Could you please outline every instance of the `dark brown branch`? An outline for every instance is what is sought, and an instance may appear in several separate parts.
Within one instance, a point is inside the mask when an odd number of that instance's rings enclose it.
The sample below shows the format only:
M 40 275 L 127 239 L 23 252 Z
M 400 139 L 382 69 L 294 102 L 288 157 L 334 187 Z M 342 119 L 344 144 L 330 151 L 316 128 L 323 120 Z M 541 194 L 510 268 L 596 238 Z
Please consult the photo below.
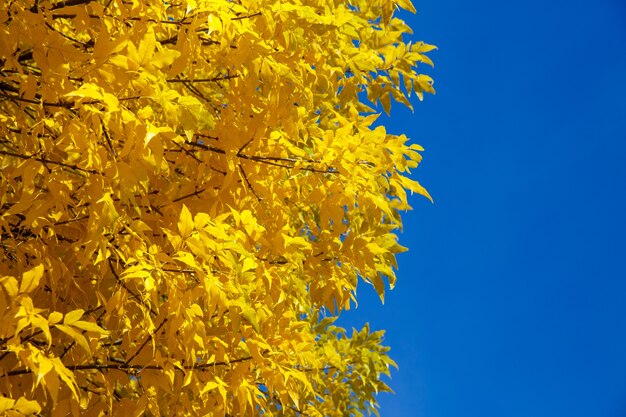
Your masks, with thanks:
M 161 20 L 151 19 L 153 18 L 146 19 L 139 17 L 130 17 L 125 20 L 134 21 L 141 21 L 153 23 L 168 24 L 180 26 L 181 25 L 189 25 L 193 22 L 189 21 L 185 22 L 185 18 L 181 20 Z
M 241 156 L 243 152 L 243 151 L 246 147 L 250 145 L 250 144 L 254 139 L 254 137 L 252 137 L 245 143 L 240 147 L 237 153 L 237 156 Z
M 292 158 L 287 158 L 264 156 L 250 155 L 238 152 L 236 155 L 240 158 L 288 169 L 294 169 L 296 165 L 289 165 L 277 163 L 278 162 L 288 162 L 294 164 L 298 162 L 314 163 L 318 163 L 317 161 Z M 194 142 L 187 142 L 189 145 L 220 154 L 227 154 L 224 150 L 211 145 Z M 336 174 L 338 173 L 337 169 L 331 167 L 324 170 L 311 167 L 300 167 L 301 170 L 319 173 L 331 173 Z
M 18 93 L 20 92 L 19 88 L 16 87 L 9 84 L 5 82 L 0 82 L 0 90 L 14 92 L 14 93 Z
M 113 155 L 115 160 L 117 160 L 117 153 L 113 145 L 109 134 L 103 120 L 100 116 L 100 120 L 104 135 L 108 145 Z
M 62 221 L 54 223 L 53 226 L 56 226 L 63 225 L 75 222 L 89 218 L 89 215 L 82 215 L 84 216 L 75 217 L 77 218 Z
M 212 107 L 214 111 L 218 112 L 218 110 L 215 105 L 200 92 L 197 87 L 196 87 L 191 83 L 188 81 L 182 81 L 182 84 L 193 94 L 204 101 Z
M 49 102 L 27 99 L 12 95 L 0 93 L 0 97 L 4 97 L 8 99 L 33 104 L 41 105 L 45 107 L 52 107 L 69 108 L 73 108 L 73 103 L 65 102 Z M 92 102 L 83 104 L 93 104 Z
M 262 199 L 256 192 L 254 189 L 240 163 L 238 166 L 241 173 L 248 187 L 257 199 L 257 201 L 261 201 Z
M 75 346 L 76 342 L 74 339 L 63 351 L 59 357 L 61 360 L 68 353 L 73 346 Z M 104 308 L 102 305 L 97 307 L 90 309 L 83 314 L 83 316 L 86 316 L 91 314 L 99 309 Z M 106 312 L 104 310 L 96 320 L 96 323 L 99 323 L 101 319 Z M 87 330 L 83 330 L 82 329 L 81 334 L 85 334 Z
M 212 140 L 219 140 L 219 137 L 203 134 L 197 133 L 194 136 L 202 138 L 204 138 Z
M 152 315 L 157 316 L 157 313 L 146 303 L 142 300 L 140 296 L 134 293 L 121 279 L 115 270 L 111 259 L 109 257 L 108 262 L 111 270 L 118 283 L 130 294 L 131 294 L 132 298 L 136 299 L 137 302 L 149 310 Z
M 165 318 L 154 332 L 154 333 L 149 335 L 146 339 L 133 355 L 132 355 L 125 361 L 124 366 L 128 366 L 132 360 L 136 357 L 147 344 L 149 341 L 153 339 L 154 335 L 158 333 L 163 326 L 167 321 L 169 319 Z
M 91 363 L 90 364 L 74 365 L 66 365 L 66 368 L 72 371 L 85 370 L 119 370 L 124 372 L 148 370 L 156 370 L 163 371 L 165 367 L 158 365 L 133 365 L 122 363 L 105 364 Z M 205 371 L 214 367 L 221 366 L 228 366 L 232 364 L 242 362 L 253 359 L 253 356 L 248 356 L 228 361 L 224 361 L 201 364 L 187 365 L 181 367 L 186 370 Z M 21 368 L 7 372 L 0 376 L 0 378 L 4 377 L 28 374 L 34 372 L 30 369 L 26 368 Z
M 215 82 L 225 80 L 227 80 L 240 77 L 239 73 L 234 75 L 229 75 L 219 76 L 211 78 L 199 79 L 179 79 L 181 78 L 173 79 L 168 79 L 165 81 L 172 83 L 183 83 L 187 82 L 192 83 Z
M 98 171 L 93 169 L 87 169 L 79 167 L 73 164 L 68 164 L 61 162 L 38 157 L 34 155 L 29 155 L 21 154 L 5 151 L 0 150 L 0 155 L 10 156 L 18 158 L 25 160 L 32 159 L 45 164 L 49 164 L 61 166 L 70 169 L 92 174 L 102 174 Z
M 132 97 L 128 97 L 118 98 L 119 102 L 120 101 L 137 100 L 145 97 L 143 96 L 130 96 Z M 90 104 L 92 103 L 88 103 L 86 104 Z
M 51 10 L 57 10 L 66 7 L 68 7 L 80 5 L 85 5 L 90 3 L 94 1 L 95 0 L 65 0 L 55 4 L 52 6 Z
M 188 144 L 194 147 L 198 147 L 205 150 L 220 154 L 226 154 L 226 152 L 222 149 L 215 147 L 211 145 L 203 144 L 196 142 L 188 142 Z
M 313 417 L 312 416 L 295 407 L 294 406 L 289 404 L 285 404 L 282 402 L 275 395 L 271 397 L 271 400 L 275 402 L 277 404 L 282 408 L 288 408 L 296 412 L 298 416 L 311 417 Z
M 94 42 L 93 40 L 86 43 L 73 38 L 69 36 L 58 30 L 51 25 L 47 22 L 45 24 L 49 29 L 53 31 L 72 42 L 83 46 L 85 49 L 94 46 Z
M 174 142 L 179 148 L 179 149 L 187 155 L 194 159 L 194 160 L 200 164 L 203 162 L 192 152 L 188 149 L 182 146 L 181 144 Z
M 230 19 L 233 20 L 239 20 L 246 19 L 254 17 L 259 16 L 262 14 L 261 12 L 257 12 L 252 14 L 240 16 Z
M 184 195 L 173 200 L 171 201 L 174 202 L 178 202 L 184 199 L 191 197 L 196 196 L 206 191 L 205 187 L 200 189 L 195 191 L 195 192 Z

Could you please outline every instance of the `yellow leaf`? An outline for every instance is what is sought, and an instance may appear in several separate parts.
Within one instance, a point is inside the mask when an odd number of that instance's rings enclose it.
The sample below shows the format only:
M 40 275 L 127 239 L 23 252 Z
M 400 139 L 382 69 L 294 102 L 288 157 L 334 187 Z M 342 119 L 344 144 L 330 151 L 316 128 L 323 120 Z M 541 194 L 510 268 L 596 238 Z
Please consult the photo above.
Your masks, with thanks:
M 146 278 L 151 275 L 151 270 L 148 270 L 149 266 L 144 264 L 137 264 L 139 265 L 134 265 L 126 269 L 122 275 L 122 279 L 141 278 Z
M 391 102 L 391 98 L 389 93 L 385 91 L 380 98 L 380 101 L 386 114 L 388 115 L 390 114 Z
M 25 273 L 23 273 L 19 292 L 22 293 L 29 293 L 33 291 L 39 284 L 40 279 L 43 275 L 43 271 L 44 269 L 42 264 L 40 264 Z
M 59 312 L 55 311 L 49 314 L 48 321 L 49 325 L 53 325 L 59 323 L 63 318 L 63 314 Z
M 95 323 L 86 321 L 76 321 L 70 324 L 72 326 L 82 330 L 95 333 L 98 333 L 102 335 L 108 335 L 109 331 L 103 329 Z
M 15 404 L 15 400 L 0 395 L 0 413 L 3 413 L 8 411 L 12 409 L 14 404 Z
M 171 65 L 181 54 L 180 52 L 174 49 L 162 49 L 155 54 L 150 60 L 150 63 L 159 68 L 164 68 Z
M 438 48 L 436 46 L 427 44 L 423 42 L 420 42 L 413 45 L 412 50 L 413 51 L 420 53 L 425 53 L 433 50 Z
M 197 317 L 201 317 L 203 316 L 203 312 L 200 306 L 194 303 L 195 304 L 193 304 L 187 308 L 193 315 Z
M 395 0 L 397 5 L 406 10 L 411 12 L 412 13 L 416 13 L 416 10 L 413 4 L 412 4 L 411 0 Z
M 16 411 L 24 415 L 36 415 L 41 413 L 41 407 L 37 401 L 32 400 L 28 400 L 24 397 L 20 397 L 15 403 L 12 408 Z
M 0 282 L 4 287 L 10 297 L 15 297 L 18 293 L 19 292 L 18 287 L 18 282 L 16 278 L 11 276 L 7 276 L 0 278 Z
M 428 198 L 432 202 L 434 203 L 433 199 L 428 192 L 419 182 L 403 176 L 401 176 L 400 181 L 403 187 L 411 191 L 412 193 L 415 192 Z
M 193 268 L 198 268 L 198 264 L 196 262 L 194 257 L 191 253 L 179 251 L 176 256 L 175 259 L 179 260 L 180 261 Z
M 206 383 L 200 392 L 200 395 L 202 395 L 220 386 L 217 382 L 211 381 Z
M 247 304 L 243 302 L 239 304 L 241 308 L 241 312 L 243 316 L 253 327 L 257 332 L 260 332 L 258 317 L 256 312 L 254 308 Z
M 43 332 L 44 336 L 48 342 L 49 347 L 52 343 L 52 339 L 51 334 L 49 329 L 49 325 L 47 320 L 39 315 L 34 315 L 36 316 L 32 317 L 31 323 L 33 327 L 38 328 Z
M 35 383 L 36 387 L 44 377 L 46 375 L 53 369 L 53 364 L 51 360 L 46 357 L 42 355 L 38 355 L 37 360 L 38 369 L 35 373 L 37 378 Z
M 144 106 L 144 107 L 137 111 L 137 118 L 144 120 L 147 119 L 151 118 L 154 114 L 154 112 L 151 106 Z M 150 136 L 150 138 L 146 137 L 146 142 L 147 142 L 157 133 L 155 133 Z
M 79 398 L 77 390 L 76 391 L 77 385 L 74 376 L 73 372 L 66 368 L 62 362 L 60 358 L 52 358 L 53 365 L 55 370 L 59 376 L 65 383 L 71 391 L 75 399 Z
M 55 327 L 72 338 L 75 342 L 79 345 L 91 356 L 91 350 L 88 342 L 86 338 L 79 332 L 75 330 L 71 327 L 66 325 L 58 324 Z
M 102 212 L 103 218 L 107 221 L 106 225 L 110 225 L 116 221 L 119 217 L 119 213 L 118 213 L 113 200 L 110 193 L 108 192 L 103 195 L 104 196 L 95 202 L 98 203 L 103 203 L 102 208 L 103 208 Z
M 191 214 L 186 205 L 183 205 L 178 222 L 178 229 L 180 236 L 184 239 L 190 236 L 191 233 L 194 229 L 194 225 L 193 220 Z
M 65 315 L 63 322 L 66 325 L 70 325 L 75 322 L 79 320 L 83 315 L 85 310 L 81 309 L 77 309 L 70 312 Z
M 72 97 L 89 98 L 97 100 L 102 100 L 103 96 L 102 88 L 96 84 L 90 83 L 83 83 L 78 89 L 69 93 L 65 94 L 66 97 Z
M 208 34 L 210 34 L 217 31 L 222 31 L 222 23 L 220 19 L 216 16 L 212 14 L 209 14 L 208 19 Z
M 141 66 L 148 62 L 153 55 L 156 45 L 156 38 L 153 30 L 151 26 L 144 36 L 144 37 L 140 43 L 136 59 L 137 63 Z

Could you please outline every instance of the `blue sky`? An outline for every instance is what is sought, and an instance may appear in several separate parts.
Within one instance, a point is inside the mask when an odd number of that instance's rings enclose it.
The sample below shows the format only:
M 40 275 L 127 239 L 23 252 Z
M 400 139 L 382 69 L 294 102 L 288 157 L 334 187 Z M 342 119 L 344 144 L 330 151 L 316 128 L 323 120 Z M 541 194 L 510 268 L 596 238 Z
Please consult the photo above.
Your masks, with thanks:
M 386 341 L 400 367 L 390 382 L 397 395 L 380 395 L 382 415 L 398 417 L 506 417 L 511 416 L 626 417 L 626 112 L 626 3 L 620 0 L 508 2 L 504 1 L 416 0 L 417 15 L 404 15 L 415 31 L 415 39 L 435 44 L 440 48 L 431 55 L 437 67 L 425 70 L 436 79 L 437 95 L 417 104 L 414 114 L 398 105 L 392 108 L 393 133 L 406 133 L 427 149 L 415 176 L 432 193 L 436 204 L 414 197 L 414 211 L 405 214 L 405 229 L 399 241 L 411 250 L 399 257 L 398 283 L 382 307 L 373 290 L 364 286 L 359 287 L 360 307 L 341 317 L 347 327 L 369 322 L 374 329 L 387 329 Z

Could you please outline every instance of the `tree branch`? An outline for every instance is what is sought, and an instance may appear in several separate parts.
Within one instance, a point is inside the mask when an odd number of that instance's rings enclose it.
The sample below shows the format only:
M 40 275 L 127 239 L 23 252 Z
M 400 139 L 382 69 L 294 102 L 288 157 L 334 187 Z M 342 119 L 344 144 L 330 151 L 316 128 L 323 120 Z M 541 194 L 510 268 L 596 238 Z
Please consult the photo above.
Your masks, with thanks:
M 108 262 L 111 270 L 118 283 L 130 294 L 131 294 L 132 298 L 135 298 L 137 302 L 149 310 L 152 315 L 157 316 L 157 313 L 146 303 L 142 300 L 140 296 L 136 294 L 130 289 L 126 285 L 121 279 L 115 270 L 112 261 L 109 257 Z
M 124 363 L 101 364 L 97 363 L 88 363 L 90 364 L 65 365 L 66 368 L 72 371 L 89 370 L 119 370 L 128 373 L 131 371 L 154 370 L 164 371 L 164 367 L 159 365 L 132 365 Z M 224 361 L 201 364 L 189 365 L 182 366 L 182 369 L 194 371 L 206 371 L 213 367 L 224 366 L 228 366 L 232 364 L 242 362 L 253 359 L 252 355 L 228 361 Z M 1 375 L 0 378 L 21 375 L 29 374 L 33 372 L 31 369 L 25 368 L 11 370 Z
M 259 16 L 263 13 L 259 12 L 255 12 L 257 13 L 250 14 L 248 15 L 238 16 L 234 18 L 231 18 L 231 20 L 239 20 L 246 19 L 254 17 Z
M 297 159 L 298 158 L 284 158 L 278 157 L 250 155 L 239 152 L 235 155 L 240 158 L 258 162 L 278 167 L 289 169 L 294 169 L 297 162 L 315 163 L 319 163 L 318 161 Z M 195 142 L 185 142 L 189 145 L 216 153 L 225 155 L 227 153 L 222 149 L 218 148 L 211 145 Z M 330 167 L 324 170 L 311 167 L 300 167 L 301 170 L 319 173 L 328 173 L 337 174 L 339 173 L 336 168 Z M 292 165 L 281 164 L 277 162 L 289 162 L 294 164 Z
M 170 83 L 183 83 L 187 82 L 192 83 L 215 82 L 225 80 L 227 80 L 240 77 L 239 73 L 234 75 L 229 75 L 219 76 L 211 78 L 199 79 L 182 79 L 178 78 L 176 79 L 167 79 L 166 81 Z
M 68 108 L 68 109 L 73 107 L 73 103 L 65 102 L 49 102 L 27 99 L 23 98 L 13 95 L 8 94 L 0 93 L 0 97 L 4 97 L 8 99 L 27 103 L 40 105 L 46 107 L 53 107 Z M 94 104 L 91 102 L 89 103 L 83 103 L 86 104 Z
M 154 335 L 158 333 L 163 326 L 167 321 L 169 319 L 165 318 L 158 327 L 153 334 L 150 334 L 142 344 L 132 356 L 125 361 L 124 366 L 128 366 L 133 359 L 137 356 L 146 345 L 149 341 L 153 339 Z
M 248 178 L 241 164 L 239 164 L 238 167 L 248 187 L 257 199 L 257 201 L 261 201 L 262 199 L 256 192 L 253 187 Z
M 85 169 L 73 164 L 68 164 L 61 162 L 38 157 L 34 155 L 21 154 L 5 151 L 0 150 L 0 155 L 10 156 L 18 158 L 25 160 L 31 159 L 35 160 L 44 164 L 51 164 L 61 166 L 70 169 L 92 174 L 101 174 L 100 172 L 94 169 Z
M 186 194 L 171 201 L 174 202 L 174 203 L 190 197 L 199 195 L 207 190 L 205 188 L 201 188 L 192 193 Z

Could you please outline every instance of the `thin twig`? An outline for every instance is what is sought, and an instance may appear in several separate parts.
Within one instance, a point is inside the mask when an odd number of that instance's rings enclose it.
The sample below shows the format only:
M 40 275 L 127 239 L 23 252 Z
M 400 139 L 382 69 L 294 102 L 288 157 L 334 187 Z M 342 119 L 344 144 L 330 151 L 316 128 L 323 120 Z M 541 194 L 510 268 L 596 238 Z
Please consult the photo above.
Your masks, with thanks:
M 257 201 L 261 201 L 262 199 L 256 192 L 252 186 L 241 164 L 238 165 L 238 166 L 243 177 L 248 187 L 257 199 Z
M 73 365 L 66 365 L 65 367 L 71 371 L 86 370 L 119 370 L 125 372 L 136 370 L 157 370 L 162 371 L 165 367 L 158 365 L 133 365 L 122 363 L 107 364 L 89 363 L 91 364 Z M 188 365 L 182 366 L 183 369 L 188 370 L 205 371 L 211 368 L 219 366 L 228 366 L 232 364 L 242 362 L 253 359 L 252 355 L 228 361 L 224 361 L 201 364 Z M 0 376 L 0 378 L 19 375 L 29 374 L 34 371 L 25 367 L 7 372 Z
M 67 168 L 76 170 L 92 174 L 101 174 L 100 172 L 94 169 L 85 169 L 73 164 L 68 164 L 61 162 L 38 157 L 34 155 L 21 154 L 5 151 L 0 150 L 0 155 L 10 156 L 26 160 L 32 159 L 33 160 L 46 164 L 46 163 L 61 166 Z
M 64 102 L 48 102 L 29 99 L 22 98 L 17 96 L 8 94 L 0 93 L 0 97 L 4 97 L 8 99 L 27 103 L 40 105 L 46 107 L 51 107 L 72 108 L 74 103 Z M 86 104 L 92 104 L 91 102 L 89 103 L 83 103 Z
M 109 257 L 108 262 L 111 270 L 118 283 L 134 298 L 143 306 L 148 309 L 152 315 L 157 316 L 157 313 L 146 303 L 141 299 L 139 295 L 136 294 L 130 289 L 126 285 L 121 279 L 115 270 L 112 261 Z
M 132 360 L 136 357 L 147 344 L 149 341 L 153 339 L 154 335 L 158 333 L 162 327 L 167 321 L 169 319 L 165 318 L 158 327 L 153 334 L 150 334 L 142 344 L 132 356 L 125 361 L 124 366 L 128 366 Z
M 240 77 L 239 73 L 234 75 L 229 75 L 219 76 L 211 78 L 199 79 L 183 79 L 179 78 L 175 79 L 167 79 L 166 81 L 170 83 L 187 83 L 185 82 L 193 83 L 216 82 Z

